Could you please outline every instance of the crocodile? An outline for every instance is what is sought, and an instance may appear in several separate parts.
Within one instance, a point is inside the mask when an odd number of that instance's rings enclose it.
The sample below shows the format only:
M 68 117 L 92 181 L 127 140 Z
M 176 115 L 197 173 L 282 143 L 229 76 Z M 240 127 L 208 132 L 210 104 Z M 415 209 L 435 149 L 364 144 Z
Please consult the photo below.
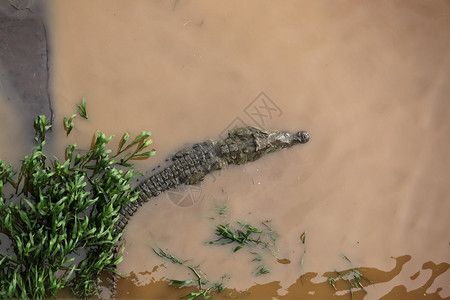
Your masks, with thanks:
M 311 137 L 307 131 L 300 131 L 293 134 L 288 132 L 275 130 L 266 130 L 253 127 L 243 127 L 230 130 L 227 138 L 220 140 L 208 140 L 204 142 L 187 146 L 168 159 L 168 166 L 150 177 L 146 180 L 138 185 L 135 190 L 140 192 L 137 199 L 123 206 L 120 212 L 119 218 L 115 225 L 115 233 L 123 232 L 128 222 L 141 205 L 149 201 L 150 198 L 155 197 L 163 192 L 181 185 L 194 185 L 199 183 L 211 172 L 222 169 L 232 164 L 239 165 L 254 161 L 269 153 L 299 144 L 307 143 Z

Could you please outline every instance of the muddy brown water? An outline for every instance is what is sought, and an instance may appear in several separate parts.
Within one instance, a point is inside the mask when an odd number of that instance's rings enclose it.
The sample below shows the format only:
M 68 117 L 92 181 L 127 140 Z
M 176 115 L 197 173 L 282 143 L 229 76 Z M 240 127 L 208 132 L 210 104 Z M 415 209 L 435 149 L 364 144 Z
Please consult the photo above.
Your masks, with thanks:
M 374 282 L 364 290 L 352 289 L 355 299 L 450 298 L 450 217 L 449 155 L 450 149 L 450 7 L 448 1 L 404 1 L 376 2 L 342 1 L 333 5 L 326 1 L 303 2 L 239 1 L 100 1 L 80 2 L 59 0 L 47 2 L 48 28 L 51 44 L 50 84 L 56 124 L 52 139 L 55 155 L 62 155 L 64 146 L 74 142 L 87 148 L 96 129 L 120 136 L 126 129 L 137 135 L 142 130 L 152 131 L 157 155 L 138 165 L 144 173 L 163 162 L 165 158 L 185 144 L 222 136 L 227 128 L 242 124 L 294 131 L 308 130 L 312 136 L 309 143 L 271 155 L 249 165 L 233 167 L 209 177 L 200 185 L 164 194 L 142 207 L 127 227 L 124 260 L 117 269 L 129 277 L 118 281 L 116 298 L 175 298 L 193 290 L 168 287 L 168 279 L 194 279 L 192 272 L 155 256 L 151 248 L 161 248 L 199 267 L 211 282 L 220 281 L 223 274 L 230 274 L 225 292 L 215 297 L 251 299 L 324 299 L 329 298 L 350 299 L 347 282 L 337 280 L 335 292 L 327 280 L 338 277 L 336 272 L 355 268 Z M 245 248 L 233 253 L 230 245 L 206 245 L 214 236 L 214 226 L 237 220 L 261 227 L 264 221 L 277 236 L 276 244 L 268 249 L 255 248 L 271 273 L 256 277 L 254 256 Z M 3 100 L 1 114 L 1 138 L 10 142 L 0 144 L 1 158 L 19 159 L 12 137 L 26 126 L 17 120 L 21 114 Z M 75 131 L 66 139 L 60 120 L 76 112 L 75 106 L 83 96 L 88 101 L 89 122 L 77 117 Z M 216 208 L 227 204 L 226 215 L 219 215 Z M 299 237 L 306 231 L 305 245 Z M 110 297 L 106 288 L 100 296 Z

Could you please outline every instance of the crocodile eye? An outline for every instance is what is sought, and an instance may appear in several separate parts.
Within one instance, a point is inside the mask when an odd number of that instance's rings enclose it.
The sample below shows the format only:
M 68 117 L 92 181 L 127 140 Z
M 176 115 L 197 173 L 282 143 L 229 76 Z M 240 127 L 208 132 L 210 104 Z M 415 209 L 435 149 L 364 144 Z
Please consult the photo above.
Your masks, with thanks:
M 297 137 L 299 138 L 300 143 L 305 143 L 309 141 L 310 137 L 309 133 L 305 131 L 301 131 L 297 133 Z

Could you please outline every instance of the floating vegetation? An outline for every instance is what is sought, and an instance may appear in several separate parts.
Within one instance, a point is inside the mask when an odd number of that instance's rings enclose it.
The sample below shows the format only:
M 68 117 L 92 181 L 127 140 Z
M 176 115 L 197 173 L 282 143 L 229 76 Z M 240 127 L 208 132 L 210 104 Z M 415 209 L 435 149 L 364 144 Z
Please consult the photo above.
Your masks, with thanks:
M 274 246 L 278 237 L 278 235 L 269 225 L 269 223 L 272 221 L 270 220 L 266 220 L 261 222 L 261 224 L 267 229 L 263 232 L 270 238 L 271 242 L 269 243 Z
M 352 288 L 360 289 L 365 291 L 363 281 L 367 281 L 366 286 L 374 283 L 369 279 L 361 274 L 356 268 L 352 267 L 351 269 L 343 271 L 335 271 L 337 278 L 329 277 L 327 282 L 332 286 L 334 290 L 338 290 L 336 287 L 336 283 L 340 280 L 347 282 L 349 287 L 348 289 L 352 299 L 354 299 Z M 351 264 L 352 264 L 351 260 L 345 255 L 341 256 L 346 260 Z
M 300 240 L 303 246 L 303 252 L 301 256 L 300 261 L 299 271 L 300 271 L 302 275 L 300 276 L 303 276 L 303 272 L 302 270 L 304 261 L 304 257 L 306 253 L 306 244 L 305 246 L 306 238 L 306 231 L 304 231 L 300 236 Z
M 254 272 L 255 276 L 259 276 L 261 275 L 270 273 L 270 270 L 266 268 L 262 262 L 262 257 L 259 253 L 251 251 L 250 252 L 251 254 L 256 256 L 253 260 L 252 258 L 252 262 L 258 262 L 258 266 L 254 269 L 253 274 Z
M 266 268 L 262 265 L 259 265 L 255 270 L 255 275 L 258 276 L 265 274 L 271 273 L 270 272 L 270 270 Z
M 334 278 L 331 277 L 329 278 L 328 279 L 329 284 L 334 288 L 334 290 L 338 291 L 337 290 L 337 289 L 335 285 L 336 284 L 336 280 Z
M 86 118 L 84 119 L 88 119 L 88 116 L 86 110 L 86 103 L 85 98 L 82 98 L 82 102 L 81 106 L 79 105 L 77 105 L 77 109 L 81 117 Z
M 216 240 L 207 242 L 207 244 L 218 244 L 222 245 L 234 243 L 238 244 L 233 250 L 234 253 L 247 245 L 250 246 L 261 244 L 267 247 L 271 245 L 267 242 L 261 239 L 263 231 L 249 224 L 244 223 L 240 221 L 235 222 L 242 226 L 240 229 L 235 229 L 230 223 L 223 225 L 217 225 L 215 234 L 220 237 Z
M 66 131 L 66 135 L 68 136 L 74 127 L 74 123 L 73 120 L 76 116 L 74 113 L 68 120 L 65 116 L 64 119 L 64 127 Z
M 237 221 L 235 222 L 241 226 L 237 229 L 229 223 L 217 225 L 215 233 L 219 238 L 215 240 L 206 242 L 209 244 L 215 244 L 224 245 L 233 243 L 238 245 L 233 248 L 233 253 L 247 246 L 251 249 L 255 246 L 260 245 L 267 249 L 274 245 L 276 240 L 277 235 L 276 234 L 267 223 L 270 221 L 261 222 L 263 226 L 265 226 L 267 230 L 263 230 L 241 221 Z M 253 256 L 257 256 L 250 261 L 259 263 L 253 271 L 254 276 L 259 276 L 271 272 L 266 267 L 262 260 L 262 256 L 257 252 L 250 250 L 249 251 Z M 228 218 L 225 214 L 227 208 L 226 203 L 221 206 L 214 208 L 219 215 L 225 218 Z M 268 240 L 270 241 L 265 241 L 264 239 Z
M 44 154 L 44 150 L 46 135 L 51 127 L 44 116 L 40 116 L 34 121 L 36 145 L 29 156 L 24 157 L 20 171 L 17 177 L 11 166 L 0 160 L 0 233 L 10 241 L 4 241 L 10 245 L 7 253 L 0 253 L 0 298 L 39 299 L 56 296 L 57 292 L 66 286 L 72 287 L 73 292 L 80 297 L 88 297 L 98 292 L 99 276 L 100 271 L 116 272 L 114 267 L 123 260 L 123 250 L 115 253 L 115 248 L 123 232 L 114 232 L 114 225 L 119 217 L 119 212 L 122 206 L 138 198 L 138 193 L 131 189 L 130 182 L 136 175 L 132 166 L 128 160 L 145 157 L 155 152 L 142 152 L 152 142 L 146 138 L 151 134 L 144 132 L 125 147 L 127 139 L 123 139 L 118 153 L 110 157 L 112 151 L 104 147 L 114 137 L 98 132 L 91 150 L 78 150 L 76 144 L 67 146 L 65 161 L 61 162 L 57 159 L 51 159 Z M 73 127 L 73 117 L 65 118 L 64 122 L 68 135 Z M 87 118 L 84 98 L 80 108 L 83 117 Z M 5 195 L 6 191 L 12 191 L 9 196 Z M 125 154 L 126 149 L 131 151 Z
M 212 297 L 213 292 L 219 293 L 224 290 L 223 281 L 224 279 L 228 279 L 231 277 L 228 275 L 222 275 L 222 282 L 218 282 L 211 284 L 209 282 L 203 273 L 199 270 L 199 266 L 195 267 L 187 264 L 186 261 L 181 261 L 169 253 L 160 248 L 158 252 L 152 248 L 155 254 L 161 257 L 169 260 L 175 264 L 179 264 L 184 266 L 193 272 L 196 277 L 195 279 L 183 280 L 170 280 L 169 285 L 181 287 L 190 285 L 195 282 L 198 288 L 198 292 L 192 292 L 182 297 L 189 300 L 198 299 L 208 299 Z M 204 286 L 209 284 L 209 286 L 207 287 Z
M 226 202 L 221 206 L 215 207 L 214 210 L 221 216 L 225 215 L 226 213 L 227 208 L 227 204 Z

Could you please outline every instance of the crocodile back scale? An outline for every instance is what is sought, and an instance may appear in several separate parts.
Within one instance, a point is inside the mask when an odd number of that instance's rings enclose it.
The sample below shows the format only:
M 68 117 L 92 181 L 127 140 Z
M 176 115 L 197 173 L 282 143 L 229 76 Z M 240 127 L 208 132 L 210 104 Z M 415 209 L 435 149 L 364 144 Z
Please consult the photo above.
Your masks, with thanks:
M 228 133 L 228 137 L 222 140 L 210 140 L 188 146 L 177 152 L 174 156 L 169 159 L 169 166 L 156 173 L 140 184 L 136 189 L 141 191 L 138 197 L 135 201 L 129 203 L 122 207 L 119 219 L 115 225 L 115 232 L 119 233 L 123 231 L 129 220 L 137 210 L 141 206 L 151 198 L 157 196 L 165 191 L 181 185 L 193 185 L 198 183 L 204 179 L 206 175 L 213 171 L 222 169 L 230 164 L 234 164 L 238 165 L 257 160 L 266 154 L 301 143 L 305 143 L 309 141 L 309 134 L 305 131 L 301 131 L 294 134 L 287 132 L 272 130 L 265 130 L 252 127 L 245 127 L 232 130 Z

